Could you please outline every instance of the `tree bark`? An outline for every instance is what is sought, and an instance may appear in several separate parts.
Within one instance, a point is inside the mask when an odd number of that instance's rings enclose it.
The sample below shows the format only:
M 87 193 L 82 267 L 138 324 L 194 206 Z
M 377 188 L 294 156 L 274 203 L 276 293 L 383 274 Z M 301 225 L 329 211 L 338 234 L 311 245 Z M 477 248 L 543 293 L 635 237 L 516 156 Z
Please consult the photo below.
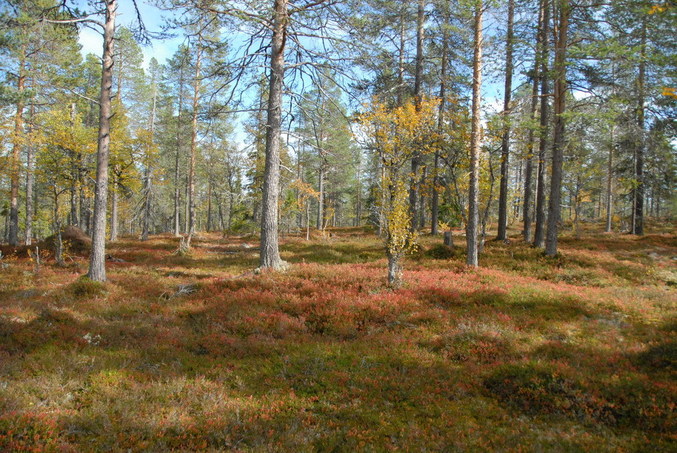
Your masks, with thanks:
M 153 90 L 152 106 L 151 111 L 149 128 L 150 134 L 147 152 L 147 161 L 145 167 L 145 181 L 144 198 L 143 215 L 141 241 L 146 241 L 150 233 L 151 201 L 152 195 L 152 174 L 153 170 L 152 165 L 152 148 L 154 140 L 155 125 L 157 102 L 157 82 L 154 75 L 152 82 Z
M 118 206 L 118 197 L 117 168 L 115 168 L 114 172 L 112 185 L 111 190 L 111 214 L 110 237 L 111 242 L 117 241 L 118 237 L 118 227 L 119 223 Z
M 507 240 L 507 216 L 509 164 L 510 140 L 510 107 L 512 86 L 513 70 L 513 44 L 514 12 L 514 0 L 509 0 L 508 5 L 508 17 L 506 45 L 505 86 L 503 113 L 504 128 L 502 137 L 501 154 L 501 167 L 499 196 L 498 217 L 498 229 L 497 240 Z
M 276 269 L 280 268 L 284 265 L 279 255 L 278 232 L 278 209 L 280 166 L 280 152 L 282 89 L 285 69 L 284 55 L 288 22 L 287 0 L 274 0 L 273 31 L 270 60 L 271 64 L 269 92 L 267 112 L 264 182 L 263 191 L 261 228 L 260 267 Z
M 192 102 L 192 120 L 191 143 L 189 166 L 189 179 L 188 184 L 189 186 L 188 201 L 189 210 L 188 215 L 188 245 L 190 245 L 190 241 L 195 229 L 195 170 L 197 146 L 198 108 L 199 101 L 200 81 L 202 54 L 202 47 L 198 38 L 194 82 L 194 90 Z
M 414 98 L 417 111 L 420 110 L 422 98 L 423 45 L 424 35 L 425 0 L 418 0 L 417 22 L 416 58 L 415 75 Z M 411 175 L 409 199 L 410 203 L 411 225 L 411 230 L 417 230 L 422 226 L 419 221 L 420 218 L 418 214 L 419 206 L 420 202 L 419 197 L 420 187 L 419 174 L 419 167 L 421 163 L 421 154 L 419 150 L 415 150 L 411 162 Z
M 175 140 L 176 146 L 176 150 L 174 166 L 174 211 L 173 215 L 174 219 L 174 236 L 180 236 L 180 166 L 181 144 L 181 125 L 183 109 L 184 67 L 182 62 L 179 73 L 179 82 L 178 105 L 177 113 L 176 134 Z
M 646 17 L 643 16 L 642 20 L 640 58 L 638 79 L 637 83 L 638 101 L 636 117 L 638 132 L 637 142 L 635 156 L 635 177 L 636 185 L 633 192 L 634 196 L 633 226 L 632 233 L 636 235 L 643 235 L 643 213 L 645 189 L 645 185 L 643 173 L 644 168 L 645 138 L 645 95 L 646 61 L 647 31 Z
M 445 26 L 443 32 L 441 64 L 440 73 L 440 82 L 439 97 L 440 101 L 438 119 L 438 132 L 441 136 L 444 129 L 444 123 L 446 88 L 446 78 L 449 41 L 449 31 Z M 431 206 L 431 234 L 435 235 L 438 234 L 439 214 L 439 195 L 438 188 L 439 182 L 440 154 L 440 150 L 436 147 L 434 157 L 434 167 Z M 444 25 L 448 25 L 446 19 Z
M 611 144 L 610 142 L 607 170 L 606 193 L 606 221 L 605 232 L 609 233 L 612 231 L 613 211 L 613 164 L 615 140 L 614 127 L 612 124 L 611 131 Z
M 526 164 L 524 180 L 523 215 L 523 237 L 525 242 L 531 241 L 532 229 L 531 205 L 533 192 L 532 182 L 533 176 L 534 140 L 534 128 L 530 127 L 528 132 Z M 544 3 L 542 0 L 539 5 L 539 19 L 536 40 L 536 54 L 534 60 L 531 103 L 530 104 L 530 118 L 532 125 L 535 120 L 538 102 L 539 79 L 543 76 L 539 74 L 539 53 L 544 45 L 542 30 L 544 26 Z
M 565 119 L 567 83 L 566 78 L 566 60 L 569 18 L 571 10 L 569 0 L 559 0 L 559 15 L 558 28 L 556 36 L 555 57 L 554 67 L 555 71 L 554 104 L 554 132 L 552 154 L 551 184 L 548 213 L 547 235 L 544 253 L 548 256 L 555 256 L 557 252 L 561 204 L 562 176 L 563 157 L 565 142 Z
M 27 147 L 26 191 L 26 200 L 25 239 L 25 245 L 29 246 L 32 244 L 33 228 L 34 200 L 35 159 L 34 157 L 35 149 L 32 143 Z M 28 133 L 30 137 L 34 131 L 35 104 L 31 102 L 30 109 L 30 118 L 28 126 Z
M 474 267 L 478 267 L 478 254 L 479 192 L 479 159 L 481 143 L 481 120 L 480 115 L 482 72 L 481 74 L 482 54 L 482 30 L 483 2 L 479 0 L 475 8 L 474 19 L 474 47 L 472 93 L 472 122 L 470 156 L 471 161 L 470 170 L 470 178 L 468 202 L 468 219 L 466 231 L 467 249 L 467 264 Z
M 104 29 L 101 88 L 100 93 L 100 106 L 98 140 L 96 184 L 94 214 L 92 233 L 92 246 L 88 276 L 92 280 L 102 282 L 106 281 L 105 256 L 106 217 L 108 182 L 108 170 L 110 134 L 112 76 L 114 60 L 114 43 L 115 21 L 117 9 L 117 0 L 105 0 L 106 14 Z
M 545 184 L 546 152 L 548 138 L 549 116 L 548 112 L 549 106 L 549 90 L 548 61 L 549 57 L 548 46 L 548 42 L 550 15 L 550 7 L 549 0 L 542 0 L 543 10 L 543 22 L 540 54 L 541 72 L 540 70 L 541 84 L 540 125 L 540 133 L 538 159 L 537 187 L 535 212 L 536 222 L 534 236 L 534 245 L 537 247 L 544 247 L 545 243 L 545 224 L 546 216 L 545 203 L 546 197 Z
M 25 89 L 25 59 L 22 55 L 18 70 L 17 87 L 18 97 L 14 122 L 14 134 L 12 148 L 10 185 L 10 203 L 8 242 L 13 246 L 19 246 L 19 216 L 18 201 L 20 181 L 20 169 L 21 165 L 20 152 L 22 147 L 23 135 L 23 117 L 24 107 L 23 96 Z M 25 55 L 25 44 L 23 52 Z
M 318 178 L 318 209 L 317 213 L 316 226 L 318 230 L 322 230 L 324 222 L 324 214 L 325 192 L 324 181 L 325 183 L 325 172 L 324 157 L 320 156 L 320 162 Z

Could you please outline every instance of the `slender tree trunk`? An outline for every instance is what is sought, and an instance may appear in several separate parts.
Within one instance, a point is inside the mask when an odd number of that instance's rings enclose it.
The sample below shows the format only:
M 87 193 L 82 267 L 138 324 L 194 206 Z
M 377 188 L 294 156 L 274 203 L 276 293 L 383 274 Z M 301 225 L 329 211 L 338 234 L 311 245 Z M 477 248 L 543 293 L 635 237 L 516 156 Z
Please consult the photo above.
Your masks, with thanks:
M 35 108 L 35 104 L 31 102 L 30 109 L 30 118 L 28 126 L 28 133 L 31 138 L 31 144 L 27 148 L 26 190 L 26 208 L 25 231 L 25 245 L 29 246 L 32 244 L 33 228 L 34 200 L 34 182 L 35 160 L 34 156 L 35 150 L 33 143 L 32 134 L 34 130 Z
M 609 233 L 612 231 L 613 209 L 613 165 L 615 140 L 615 136 L 614 132 L 615 126 L 612 125 L 611 130 L 611 141 L 609 151 L 607 170 L 606 193 L 606 223 L 605 232 Z
M 566 108 L 565 104 L 567 87 L 566 76 L 566 59 L 569 19 L 571 8 L 568 0 L 559 0 L 559 17 L 555 51 L 555 67 L 554 110 L 555 118 L 552 154 L 551 186 L 550 193 L 548 214 L 547 235 L 544 253 L 549 256 L 555 256 L 557 252 L 561 204 L 562 174 L 563 157 L 565 142 L 565 120 L 564 115 Z
M 194 92 L 192 102 L 192 123 L 191 144 L 189 164 L 189 176 L 188 187 L 189 185 L 188 202 L 189 209 L 188 216 L 188 246 L 190 246 L 190 241 L 195 229 L 195 170 L 197 146 L 198 106 L 199 102 L 200 80 L 202 53 L 201 43 L 198 41 L 194 79 Z
M 176 149 L 174 171 L 174 236 L 180 236 L 180 166 L 181 144 L 181 133 L 183 106 L 184 70 L 184 66 L 182 63 L 179 74 L 179 87 L 178 104 L 176 130 L 176 138 L 175 136 Z
M 645 95 L 646 61 L 647 30 L 646 17 L 642 17 L 641 41 L 639 71 L 637 83 L 638 101 L 636 117 L 638 132 L 637 142 L 635 156 L 635 175 L 636 185 L 633 193 L 634 197 L 633 228 L 632 233 L 636 235 L 643 235 L 643 227 L 644 221 L 643 217 L 645 189 L 645 183 L 643 174 L 645 147 Z
M 420 228 L 424 228 L 426 224 L 426 206 L 427 202 L 426 198 L 425 193 L 419 185 L 419 208 L 418 212 L 419 218 L 419 222 L 418 224 Z M 421 177 L 421 183 L 422 185 L 427 178 L 427 166 L 423 166 Z
M 479 162 L 481 143 L 481 120 L 480 116 L 482 75 L 481 71 L 482 59 L 482 28 L 483 2 L 479 0 L 475 6 L 474 28 L 474 47 L 472 93 L 472 122 L 470 156 L 471 160 L 470 169 L 470 177 L 468 203 L 468 219 L 466 231 L 467 249 L 467 265 L 478 267 L 478 249 L 479 197 Z
M 449 32 L 447 27 L 444 27 L 442 45 L 442 51 L 440 75 L 440 82 L 439 97 L 440 101 L 438 119 L 438 133 L 441 135 L 444 129 L 445 113 L 446 82 L 447 65 L 449 42 Z M 440 180 L 439 178 L 440 160 L 440 150 L 436 147 L 434 157 L 434 164 L 433 183 L 431 205 L 431 234 L 435 235 L 438 234 L 439 214 L 439 192 L 438 188 Z M 448 17 L 444 24 L 447 25 Z
M 533 191 L 532 182 L 533 173 L 534 133 L 534 128 L 530 126 L 527 139 L 527 151 L 524 181 L 523 214 L 523 225 L 524 223 L 523 233 L 524 241 L 529 242 L 531 238 L 532 232 L 531 203 Z M 535 64 L 534 75 L 534 79 L 532 85 L 532 94 L 530 108 L 530 118 L 533 124 L 536 115 L 538 95 L 538 77 L 536 73 L 536 66 Z
M 59 195 L 56 188 L 56 185 L 53 185 L 53 222 L 54 236 L 55 244 L 54 242 L 55 250 L 54 249 L 55 256 L 56 265 L 62 267 L 66 265 L 63 258 L 63 245 L 61 227 L 61 223 L 58 212 L 59 200 L 58 202 Z
M 207 223 L 206 228 L 207 232 L 211 232 L 212 228 L 212 179 L 210 174 L 208 177 L 208 182 L 207 205 Z
M 118 209 L 118 198 L 117 167 L 113 176 L 113 181 L 111 187 L 111 214 L 110 237 L 111 242 L 117 241 L 118 237 L 119 216 Z
M 548 139 L 549 117 L 549 85 L 548 64 L 549 54 L 548 50 L 549 46 L 548 42 L 549 34 L 550 12 L 550 0 L 542 0 L 543 4 L 543 22 L 540 54 L 541 72 L 540 70 L 541 85 L 540 122 L 540 132 L 538 160 L 536 206 L 535 210 L 536 222 L 534 236 L 534 245 L 537 247 L 545 247 L 546 195 L 545 171 L 546 167 L 546 151 Z
M 361 165 L 358 161 L 357 175 L 356 200 L 356 206 L 355 221 L 354 226 L 359 227 L 361 226 L 362 208 L 362 183 L 361 178 L 362 180 L 361 169 Z
M 514 17 L 514 0 L 509 0 L 508 5 L 508 18 L 506 44 L 505 87 L 503 113 L 504 128 L 502 137 L 501 156 L 501 167 L 499 196 L 498 217 L 498 229 L 497 240 L 507 240 L 507 218 L 509 163 L 510 141 L 510 107 L 512 86 L 513 70 L 513 39 Z
M 425 0 L 418 0 L 417 21 L 416 60 L 415 75 L 414 98 L 417 111 L 420 110 L 422 98 L 423 52 L 425 9 Z M 411 225 L 412 230 L 417 230 L 422 226 L 419 221 L 420 217 L 418 211 L 420 207 L 419 193 L 420 191 L 419 168 L 421 164 L 421 154 L 419 150 L 415 150 L 411 162 L 411 175 L 409 199 L 410 203 Z
M 405 89 L 404 84 L 404 77 L 405 67 L 404 63 L 406 38 L 405 33 L 405 23 L 404 12 L 401 12 L 399 19 L 399 37 L 398 60 L 398 75 L 397 98 L 397 105 L 400 106 L 403 104 L 403 97 Z
M 324 171 L 325 167 L 324 162 L 324 157 L 320 157 L 320 163 L 318 179 L 318 209 L 317 213 L 316 226 L 318 230 L 322 230 L 324 221 L 324 210 L 325 196 L 324 179 L 325 181 Z
M 274 0 L 273 31 L 270 62 L 271 63 L 269 93 L 267 112 L 266 139 L 266 153 L 262 207 L 260 267 L 276 269 L 284 266 L 279 254 L 278 235 L 278 212 L 280 161 L 281 114 L 282 102 L 282 90 L 285 66 L 284 57 L 288 23 L 287 0 Z
M 152 104 L 149 128 L 150 135 L 147 152 L 147 161 L 145 167 L 145 182 L 143 215 L 141 240 L 146 241 L 150 233 L 150 225 L 152 194 L 152 178 L 153 170 L 152 166 L 153 162 L 152 149 L 154 142 L 155 123 L 157 103 L 157 82 L 154 75 L 152 80 L 153 94 Z
M 77 187 L 79 183 L 78 176 L 79 169 L 78 166 L 79 159 L 77 151 L 71 150 L 69 154 L 71 161 L 72 168 L 70 170 L 70 185 L 69 192 L 70 212 L 68 216 L 68 224 L 74 226 L 79 226 L 77 203 Z M 76 119 L 76 104 L 71 102 L 70 109 L 70 125 L 74 130 Z
M 108 167 L 110 138 L 111 98 L 114 46 L 115 20 L 117 9 L 117 0 L 105 0 L 106 8 L 106 18 L 104 26 L 104 31 L 101 86 L 97 160 L 96 185 L 94 213 L 92 232 L 92 246 L 88 276 L 92 280 L 102 282 L 106 281 L 105 256 L 106 214 L 108 183 Z
M 14 120 L 14 134 L 12 148 L 10 188 L 10 199 L 9 228 L 8 241 L 11 246 L 19 246 L 19 211 L 18 207 L 19 203 L 20 171 L 21 165 L 20 152 L 22 147 L 23 135 L 23 117 L 24 107 L 23 96 L 25 89 L 25 58 L 22 57 L 19 63 L 17 82 L 17 88 L 18 98 Z M 24 45 L 23 54 L 26 50 Z

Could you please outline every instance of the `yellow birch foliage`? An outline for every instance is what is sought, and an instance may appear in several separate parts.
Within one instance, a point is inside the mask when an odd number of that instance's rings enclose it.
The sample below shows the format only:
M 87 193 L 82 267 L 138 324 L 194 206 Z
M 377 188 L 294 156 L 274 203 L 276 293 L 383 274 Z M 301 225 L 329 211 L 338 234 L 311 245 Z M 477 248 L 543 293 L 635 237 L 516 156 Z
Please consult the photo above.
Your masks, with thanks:
M 386 246 L 389 255 L 399 257 L 416 248 L 416 233 L 410 230 L 411 219 L 406 181 L 410 175 L 404 171 L 405 165 L 417 152 L 423 155 L 432 153 L 438 145 L 436 118 L 438 101 L 434 99 L 423 99 L 418 107 L 411 101 L 399 107 L 389 108 L 382 103 L 374 102 L 370 110 L 361 117 L 362 124 L 380 158 L 381 168 L 381 194 L 380 198 L 381 220 L 384 227 Z

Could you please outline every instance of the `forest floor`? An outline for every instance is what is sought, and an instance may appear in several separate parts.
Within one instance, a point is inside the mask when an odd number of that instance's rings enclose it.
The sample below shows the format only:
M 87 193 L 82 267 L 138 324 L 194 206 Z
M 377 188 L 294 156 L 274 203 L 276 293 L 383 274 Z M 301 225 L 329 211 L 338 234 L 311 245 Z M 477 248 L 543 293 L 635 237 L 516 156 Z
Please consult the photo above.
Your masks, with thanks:
M 479 269 L 466 269 L 463 247 L 453 253 L 440 246 L 441 237 L 422 236 L 422 249 L 405 261 L 405 286 L 395 291 L 386 288 L 384 249 L 376 236 L 362 229 L 335 229 L 330 237 L 282 239 L 282 258 L 294 264 L 287 272 L 254 274 L 258 259 L 257 239 L 204 234 L 195 240 L 191 256 L 175 256 L 179 240 L 166 234 L 144 242 L 127 237 L 109 246 L 108 283 L 101 285 L 81 278 L 87 267 L 86 256 L 72 255 L 66 267 L 57 267 L 48 258 L 38 271 L 24 252 L 3 257 L 0 266 L 0 451 L 354 451 L 675 451 L 677 447 L 677 238 L 673 224 L 640 237 L 586 232 L 579 240 L 564 233 L 559 258 L 547 258 L 521 241 L 515 230 L 510 243 L 487 242 Z

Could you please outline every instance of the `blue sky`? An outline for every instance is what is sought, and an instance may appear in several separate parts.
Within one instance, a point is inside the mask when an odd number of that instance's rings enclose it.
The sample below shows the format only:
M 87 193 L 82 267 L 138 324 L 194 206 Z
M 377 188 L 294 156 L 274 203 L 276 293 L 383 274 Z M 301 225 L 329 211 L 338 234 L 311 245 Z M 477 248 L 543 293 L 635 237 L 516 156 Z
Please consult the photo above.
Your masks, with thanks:
M 183 40 L 182 36 L 161 41 L 154 40 L 151 45 L 143 47 L 144 57 L 144 63 L 146 67 L 153 56 L 162 64 L 174 53 Z M 81 52 L 83 56 L 90 53 L 100 57 L 102 50 L 102 37 L 97 31 L 83 27 L 80 31 L 80 36 L 79 41 L 82 47 Z M 166 13 L 148 3 L 139 0 L 138 4 L 146 27 L 149 31 L 159 31 L 164 23 L 164 17 Z M 120 0 L 116 22 L 118 26 L 122 25 L 127 26 L 131 25 L 136 19 L 136 14 L 131 0 Z M 85 4 L 81 0 L 75 3 Z M 83 10 L 87 9 L 83 6 Z

